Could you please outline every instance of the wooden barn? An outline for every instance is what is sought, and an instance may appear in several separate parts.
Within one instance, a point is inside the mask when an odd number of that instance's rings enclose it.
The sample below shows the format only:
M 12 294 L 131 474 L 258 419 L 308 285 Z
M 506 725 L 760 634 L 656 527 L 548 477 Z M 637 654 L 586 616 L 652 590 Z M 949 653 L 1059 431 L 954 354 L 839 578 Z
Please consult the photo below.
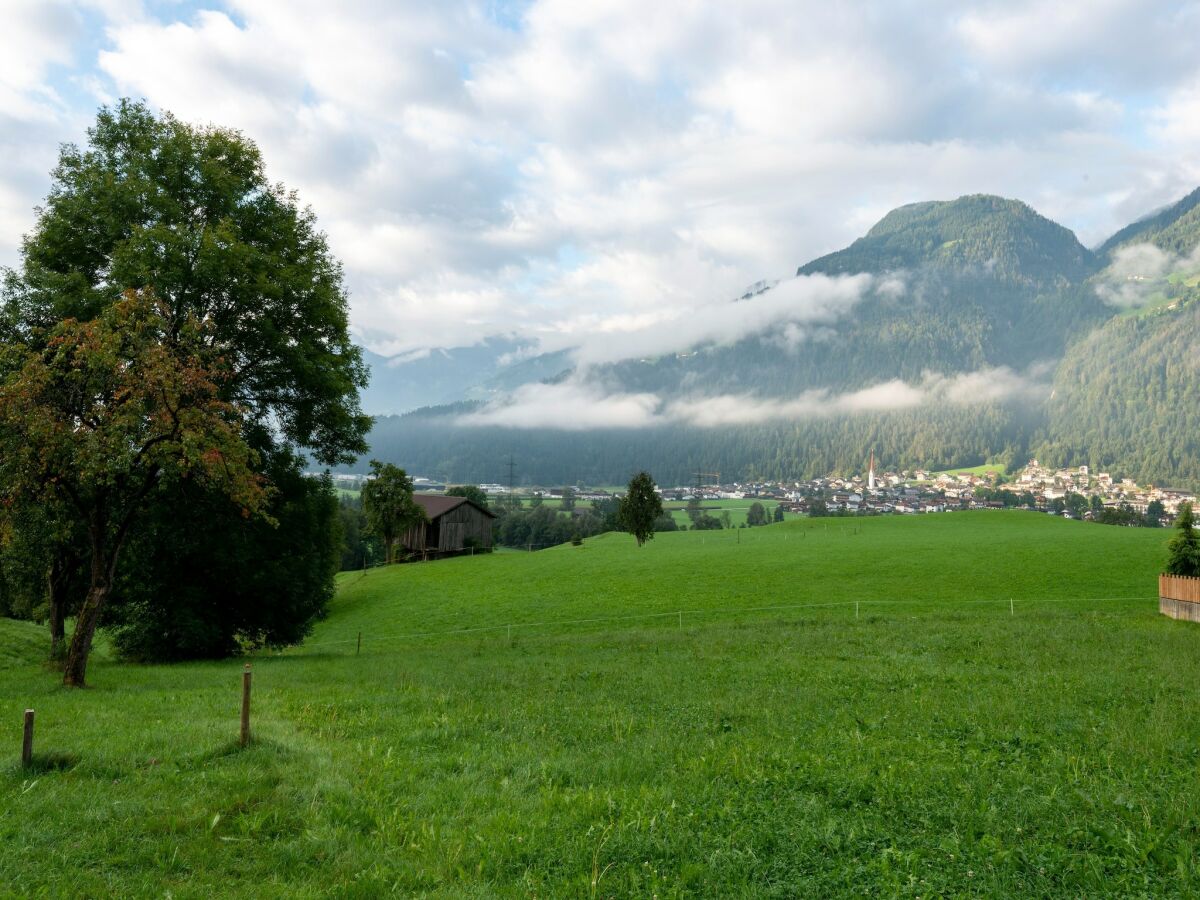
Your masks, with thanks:
M 461 553 L 471 548 L 491 550 L 493 543 L 493 521 L 496 515 L 463 497 L 427 494 L 415 494 L 414 499 L 424 510 L 429 521 L 407 532 L 402 540 L 405 549 L 424 558 Z

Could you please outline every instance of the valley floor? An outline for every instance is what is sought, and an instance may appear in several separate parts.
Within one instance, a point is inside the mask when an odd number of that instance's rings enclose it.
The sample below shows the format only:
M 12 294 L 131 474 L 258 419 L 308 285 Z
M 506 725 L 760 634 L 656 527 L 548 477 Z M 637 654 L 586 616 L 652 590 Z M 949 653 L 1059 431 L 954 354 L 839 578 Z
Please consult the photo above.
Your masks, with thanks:
M 978 512 L 925 517 L 795 521 L 736 532 L 670 533 L 640 549 L 624 534 L 532 554 L 494 554 L 343 575 L 331 614 L 300 649 L 254 657 L 254 745 L 244 752 L 236 746 L 241 661 L 169 666 L 94 665 L 89 691 L 66 692 L 37 660 L 43 642 L 35 626 L 0 620 L 0 719 L 12 762 L 0 762 L 0 894 L 60 896 L 687 896 L 1187 896 L 1200 891 L 1200 706 L 1200 628 L 1157 615 L 1155 575 L 1165 558 L 1166 532 L 1086 524 L 1019 512 Z M 22 708 L 38 709 L 37 764 L 32 772 L 16 766 Z

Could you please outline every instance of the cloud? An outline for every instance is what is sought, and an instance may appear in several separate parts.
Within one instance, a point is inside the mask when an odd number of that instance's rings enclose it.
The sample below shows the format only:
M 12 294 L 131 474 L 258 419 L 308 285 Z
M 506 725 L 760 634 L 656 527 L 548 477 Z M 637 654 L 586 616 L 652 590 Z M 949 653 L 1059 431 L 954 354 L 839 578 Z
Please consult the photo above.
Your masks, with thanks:
M 1094 243 L 1137 215 L 1180 196 L 1200 182 L 1200 137 L 1195 124 L 1200 2 L 1101 0 L 1082 13 L 1048 0 L 963 4 L 932 0 L 917 15 L 900 3 L 790 4 L 770 0 L 736 3 L 533 0 L 515 7 L 474 0 L 345 0 L 202 0 L 186 3 L 45 0 L 8 12 L 0 44 L 0 263 L 15 263 L 20 233 L 30 227 L 60 140 L 80 140 L 100 98 L 134 95 L 190 121 L 236 126 L 261 145 L 271 178 L 282 180 L 314 208 L 346 270 L 355 335 L 372 349 L 390 355 L 477 344 L 501 334 L 550 350 L 579 345 L 584 358 L 608 359 L 624 337 L 635 353 L 673 352 L 663 333 L 694 330 L 697 340 L 719 340 L 738 330 L 720 308 L 748 283 L 785 278 L 800 264 L 850 242 L 893 206 L 984 191 L 1019 197 Z M 816 313 L 790 330 L 795 341 L 822 327 Z M 774 297 L 752 311 L 775 324 Z
M 536 383 L 520 387 L 509 397 L 458 419 L 463 426 L 498 426 L 523 429 L 551 429 L 571 431 L 601 428 L 643 428 L 659 423 L 660 398 L 650 393 L 605 393 L 600 387 L 573 379 L 557 384 Z
M 578 431 L 602 428 L 641 428 L 670 425 L 708 428 L 754 425 L 778 421 L 794 421 L 911 409 L 930 403 L 968 407 L 985 403 L 1045 398 L 1050 389 L 1046 379 L 1053 367 L 1043 363 L 1022 374 L 1004 366 L 950 375 L 927 372 L 917 384 L 894 378 L 856 391 L 837 393 L 817 388 L 790 398 L 768 398 L 750 394 L 726 394 L 669 400 L 651 392 L 631 393 L 608 390 L 579 373 L 561 382 L 529 384 L 457 420 L 462 427 L 493 426 L 512 428 Z
M 1148 242 L 1120 247 L 1114 254 L 1113 260 L 1100 276 L 1095 288 L 1097 295 L 1107 304 L 1120 308 L 1134 308 L 1147 304 L 1164 291 L 1166 275 L 1179 271 L 1190 273 L 1200 269 L 1200 244 L 1189 255 L 1184 256 L 1167 252 Z
M 788 323 L 790 340 L 797 341 L 806 327 L 828 324 L 849 313 L 876 280 L 868 274 L 832 277 L 820 274 L 791 278 L 764 292 L 737 302 L 728 301 L 655 312 L 635 317 L 602 317 L 592 323 L 580 322 L 571 324 L 569 333 L 578 338 L 575 360 L 585 366 L 687 351 L 704 344 L 729 345 L 783 322 Z

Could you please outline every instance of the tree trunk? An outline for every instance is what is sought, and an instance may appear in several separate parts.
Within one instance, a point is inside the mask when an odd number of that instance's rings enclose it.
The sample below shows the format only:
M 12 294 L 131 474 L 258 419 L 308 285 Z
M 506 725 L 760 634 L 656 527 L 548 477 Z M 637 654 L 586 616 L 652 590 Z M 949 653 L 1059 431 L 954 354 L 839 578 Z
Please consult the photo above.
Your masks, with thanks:
M 109 596 L 119 554 L 124 529 L 119 529 L 117 538 L 109 542 L 107 520 L 101 510 L 93 513 L 88 527 L 91 546 L 91 569 L 89 589 L 77 616 L 64 670 L 64 685 L 72 687 L 84 687 L 87 664 L 95 632 L 98 626 L 103 609 Z
M 64 685 L 72 687 L 85 687 L 86 668 L 95 632 L 99 622 L 101 612 L 109 594 L 109 585 L 105 582 L 97 583 L 93 581 L 78 615 L 67 656 L 63 681 Z
M 62 657 L 65 641 L 66 598 L 65 594 L 66 568 L 57 553 L 52 561 L 48 576 L 48 613 L 51 642 L 51 660 L 58 660 Z

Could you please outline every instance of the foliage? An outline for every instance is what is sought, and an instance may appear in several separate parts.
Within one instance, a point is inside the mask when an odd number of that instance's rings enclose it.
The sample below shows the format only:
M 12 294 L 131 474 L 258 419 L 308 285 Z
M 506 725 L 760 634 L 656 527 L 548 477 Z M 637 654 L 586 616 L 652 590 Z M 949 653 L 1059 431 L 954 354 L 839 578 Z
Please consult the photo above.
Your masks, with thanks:
M 671 532 L 679 530 L 679 526 L 674 517 L 669 512 L 665 512 L 657 517 L 654 523 L 654 533 Z
M 172 334 L 190 320 L 205 322 L 204 341 L 225 353 L 227 369 L 222 398 L 237 405 L 242 416 L 292 445 L 310 448 L 318 460 L 332 465 L 364 451 L 370 420 L 359 411 L 357 389 L 366 385 L 367 372 L 348 332 L 347 305 L 340 265 L 333 258 L 311 210 L 300 208 L 294 195 L 268 182 L 258 147 L 235 130 L 193 127 L 167 114 L 157 118 L 146 105 L 125 100 L 100 111 L 85 149 L 65 144 L 52 175 L 52 185 L 34 229 L 23 243 L 23 269 L 7 277 L 4 293 L 8 326 L 31 338 L 67 318 L 90 320 L 118 301 L 124 291 L 153 287 Z
M 397 543 L 407 531 L 428 520 L 424 511 L 414 500 L 412 481 L 402 468 L 372 460 L 370 477 L 361 489 L 362 506 L 369 532 L 381 539 L 385 552 L 385 563 L 395 563 Z
M 768 523 L 766 511 L 762 503 L 756 501 L 751 504 L 747 516 L 747 525 L 751 527 L 764 525 Z
M 1034 410 L 1018 409 L 995 403 L 981 403 L 965 416 L 961 408 L 929 406 L 889 413 L 850 415 L 828 419 L 781 421 L 736 428 L 665 426 L 633 430 L 603 429 L 586 432 L 457 426 L 463 406 L 378 419 L 371 436 L 373 452 L 379 459 L 392 459 L 412 471 L 433 472 L 450 481 L 499 481 L 506 477 L 506 466 L 496 458 L 495 446 L 521 446 L 523 467 L 545 483 L 557 483 L 574 474 L 592 484 L 623 483 L 629 472 L 648 467 L 664 486 L 691 484 L 697 467 L 720 469 L 730 479 L 806 479 L 838 472 L 858 472 L 863 467 L 862 448 L 873 445 L 890 468 L 924 468 L 933 471 L 982 462 L 995 455 L 1020 465 L 1029 457 L 1025 437 L 1042 425 Z
M 338 596 L 307 646 L 254 659 L 253 744 L 236 750 L 238 671 L 220 662 L 132 668 L 95 660 L 95 692 L 63 692 L 40 664 L 44 630 L 0 619 L 0 695 L 38 709 L 37 771 L 0 766 L 0 872 L 32 896 L 373 896 L 392 895 L 594 896 L 1187 896 L 1200 887 L 1200 836 L 1185 824 L 1200 819 L 1194 768 L 1179 763 L 1200 740 L 1200 722 L 1187 694 L 1200 675 L 1194 631 L 1166 619 L 1144 600 L 1080 602 L 1079 597 L 1145 597 L 1162 561 L 1162 532 L 1096 528 L 1027 513 L 982 512 L 909 519 L 803 520 L 740 534 L 659 534 L 653 555 L 614 535 L 538 554 L 505 553 L 342 575 Z M 507 625 L 652 614 L 649 618 L 507 629 Z M 399 638 L 470 627 L 492 631 Z M 69 772 L 48 767 L 63 757 L 75 759 Z M 930 566 L 931 552 L 953 563 Z
M 84 146 L 64 145 L 34 229 L 23 242 L 21 270 L 6 272 L 0 302 L 0 344 L 43 349 L 64 320 L 90 321 L 108 315 L 127 291 L 153 290 L 163 320 L 162 335 L 166 344 L 177 345 L 186 331 L 204 361 L 219 360 L 220 378 L 213 382 L 231 420 L 257 456 L 247 458 L 257 474 L 303 450 L 326 464 L 348 461 L 364 451 L 369 419 L 360 410 L 357 391 L 366 384 L 367 370 L 348 333 L 347 302 L 339 263 L 333 258 L 311 210 L 300 207 L 294 194 L 268 181 L 258 147 L 234 130 L 186 125 L 168 114 L 157 116 L 144 104 L 123 101 L 101 110 Z M 193 541 L 193 535 L 169 529 L 137 543 L 138 552 L 197 560 L 191 569 L 170 571 L 170 581 L 144 585 L 145 604 L 167 604 L 177 597 L 194 597 L 213 584 L 214 569 L 227 560 L 215 541 Z M 298 612 L 295 633 L 306 631 L 312 597 L 328 596 L 333 586 L 320 552 L 291 569 L 322 581 L 261 592 L 254 600 L 256 611 L 216 628 L 218 633 L 243 632 L 249 619 L 258 618 L 280 635 L 279 614 Z M 215 486 L 199 499 L 195 480 L 161 480 L 147 495 L 159 520 L 193 502 L 217 511 L 229 504 Z M 244 558 L 276 558 L 279 538 L 255 519 L 225 514 L 219 525 Z M 195 611 L 146 608 L 147 627 L 184 620 Z M 122 558 L 147 577 L 169 569 L 125 554 Z M 194 543 L 206 543 L 218 555 L 206 562 L 195 557 Z M 300 506 L 321 507 L 312 492 L 302 491 Z M 282 495 L 273 508 L 280 512 L 293 508 Z M 300 537 L 281 521 L 282 534 Z M 279 463 L 289 482 L 292 465 Z M 42 558 L 52 577 L 57 566 Z M 275 612 L 263 608 L 269 602 L 281 604 Z M 183 652 L 178 642 L 164 652 Z M 164 543 L 168 531 L 179 544 Z M 308 533 L 298 544 L 312 546 Z M 236 576 L 221 569 L 227 583 Z
M 1200 343 L 1200 289 L 1192 288 L 1176 308 L 1138 317 L 1118 317 L 1071 347 L 1056 371 L 1053 396 L 1047 401 L 1046 426 L 1032 442 L 1031 453 L 1049 464 L 1069 466 L 1084 464 L 1117 463 L 1143 482 L 1200 486 L 1200 406 L 1194 386 L 1200 378 L 1200 360 L 1194 350 Z
M 1195 519 L 1191 503 L 1182 506 L 1175 524 L 1175 534 L 1168 543 L 1169 557 L 1166 570 L 1170 574 L 1196 577 L 1200 577 L 1200 536 L 1197 535 Z
M 153 496 L 145 515 L 131 535 L 106 619 L 116 650 L 127 658 L 146 662 L 218 657 L 263 647 L 277 648 L 303 640 L 327 608 L 342 551 L 337 498 L 329 479 L 304 477 L 302 459 L 280 451 L 258 467 L 273 486 L 264 517 L 244 521 L 239 509 L 222 496 L 197 484 L 182 484 L 159 503 Z M 167 599 L 160 595 L 164 585 L 170 586 Z
M 63 678 L 68 685 L 83 686 L 93 635 L 112 588 L 119 557 L 134 522 L 159 484 L 197 479 L 221 491 L 248 516 L 263 509 L 267 493 L 261 477 L 252 470 L 254 454 L 242 438 L 237 407 L 220 397 L 218 385 L 225 372 L 220 358 L 210 359 L 202 324 L 190 319 L 177 324 L 149 295 L 131 293 L 90 323 L 68 320 L 52 329 L 44 345 L 23 350 L 22 359 L 0 386 L 0 482 L 7 504 L 44 500 L 68 508 L 87 529 L 91 573 L 87 595 L 81 604 Z
M 57 661 L 65 650 L 65 627 L 67 618 L 76 615 L 88 585 L 86 542 L 78 523 L 74 522 L 63 504 L 48 498 L 9 497 L 8 506 L 0 505 L 0 615 L 48 622 L 51 639 L 51 658 Z
M 339 516 L 342 541 L 340 570 L 345 571 L 369 568 L 374 561 L 385 559 L 385 554 L 376 536 L 371 533 L 363 510 L 360 496 L 346 497 L 339 499 Z
M 618 520 L 622 528 L 634 536 L 639 547 L 654 537 L 654 524 L 663 512 L 662 500 L 656 491 L 653 478 L 649 473 L 642 471 L 632 477 L 627 486 L 626 492 L 619 505 Z
M 560 512 L 545 504 L 527 510 L 503 511 L 495 526 L 495 541 L 502 546 L 538 550 L 588 537 L 615 530 L 614 514 L 594 508 Z
M 488 498 L 485 492 L 476 485 L 466 484 L 468 485 L 458 485 L 450 487 L 446 492 L 446 496 L 459 496 L 467 498 L 470 501 L 483 509 L 489 509 L 488 502 Z

